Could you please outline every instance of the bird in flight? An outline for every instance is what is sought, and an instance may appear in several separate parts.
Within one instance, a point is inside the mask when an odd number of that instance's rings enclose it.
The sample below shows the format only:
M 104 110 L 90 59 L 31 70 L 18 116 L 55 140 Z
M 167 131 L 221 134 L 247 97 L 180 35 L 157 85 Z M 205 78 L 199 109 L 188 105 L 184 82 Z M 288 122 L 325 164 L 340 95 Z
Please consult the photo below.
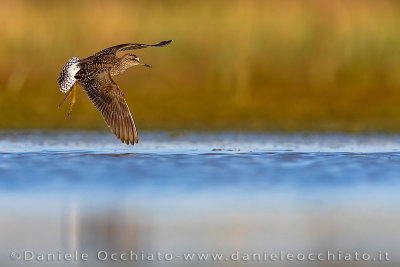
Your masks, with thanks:
M 112 77 L 123 73 L 129 68 L 136 65 L 141 65 L 147 67 L 151 66 L 140 62 L 136 55 L 129 53 L 118 57 L 117 52 L 147 48 L 148 47 L 162 47 L 170 44 L 172 40 L 170 40 L 151 45 L 130 43 L 113 46 L 100 51 L 89 57 L 82 59 L 73 56 L 64 66 L 60 74 L 58 81 L 59 87 L 62 92 L 67 94 L 58 107 L 72 94 L 72 99 L 69 110 L 68 117 L 75 103 L 76 95 L 76 84 L 80 84 L 90 100 L 101 113 L 106 123 L 112 132 L 124 143 L 133 145 L 138 142 L 138 135 L 135 124 L 123 93 Z

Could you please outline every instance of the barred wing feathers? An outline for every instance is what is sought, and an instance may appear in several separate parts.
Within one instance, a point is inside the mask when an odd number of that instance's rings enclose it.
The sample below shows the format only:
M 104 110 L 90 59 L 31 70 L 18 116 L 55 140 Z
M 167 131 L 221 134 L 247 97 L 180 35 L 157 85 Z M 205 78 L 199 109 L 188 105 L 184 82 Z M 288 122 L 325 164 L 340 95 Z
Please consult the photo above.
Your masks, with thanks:
M 93 104 L 101 113 L 105 121 L 110 129 L 123 143 L 130 144 L 138 143 L 138 135 L 135 124 L 126 101 L 123 93 L 112 78 L 109 72 L 103 72 L 94 76 L 83 84 L 84 90 Z

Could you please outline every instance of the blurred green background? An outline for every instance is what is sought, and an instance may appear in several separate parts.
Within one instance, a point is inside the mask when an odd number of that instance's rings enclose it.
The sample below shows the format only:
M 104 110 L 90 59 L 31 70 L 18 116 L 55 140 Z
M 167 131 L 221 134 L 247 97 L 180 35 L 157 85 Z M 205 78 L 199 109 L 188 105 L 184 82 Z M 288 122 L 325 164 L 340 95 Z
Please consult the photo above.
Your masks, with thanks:
M 57 79 L 63 64 L 73 56 L 83 58 L 109 46 L 129 42 L 152 43 L 172 39 L 173 43 L 165 48 L 149 48 L 135 52 L 143 62 L 152 65 L 153 69 L 135 67 L 115 79 L 124 92 L 139 130 L 172 130 L 176 129 L 215 130 L 319 131 L 372 132 L 400 132 L 400 1 L 352 0 L 277 1 L 233 0 L 170 1 L 160 0 L 123 1 L 15 1 L 0 1 L 0 128 L 51 128 L 102 129 L 106 128 L 100 114 L 92 105 L 82 90 L 78 92 L 77 104 L 67 120 L 68 101 L 60 110 L 56 108 L 64 95 L 58 90 Z

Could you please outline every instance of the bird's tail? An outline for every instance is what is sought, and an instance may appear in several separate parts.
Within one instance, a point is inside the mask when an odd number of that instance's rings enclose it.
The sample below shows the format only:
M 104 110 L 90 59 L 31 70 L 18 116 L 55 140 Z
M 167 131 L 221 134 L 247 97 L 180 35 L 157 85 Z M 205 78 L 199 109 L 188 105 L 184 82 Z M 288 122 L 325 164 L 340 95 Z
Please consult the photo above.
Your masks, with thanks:
M 80 69 L 79 62 L 79 58 L 75 57 L 72 57 L 63 67 L 59 77 L 58 82 L 60 90 L 64 93 L 67 93 L 72 87 L 75 84 L 76 80 L 75 76 L 76 74 Z

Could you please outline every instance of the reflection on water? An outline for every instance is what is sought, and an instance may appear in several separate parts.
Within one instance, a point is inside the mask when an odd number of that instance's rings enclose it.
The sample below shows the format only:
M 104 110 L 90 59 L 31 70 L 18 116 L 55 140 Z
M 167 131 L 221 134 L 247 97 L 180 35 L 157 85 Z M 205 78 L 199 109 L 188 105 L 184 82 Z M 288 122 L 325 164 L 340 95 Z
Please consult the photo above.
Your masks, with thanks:
M 1 132 L 0 137 L 0 237 L 0 266 L 108 266 L 179 266 L 190 264 L 182 258 L 183 253 L 224 253 L 224 260 L 192 261 L 193 266 L 265 266 L 271 263 L 263 261 L 231 261 L 230 256 L 235 253 L 303 253 L 332 251 L 369 253 L 377 259 L 378 251 L 390 253 L 390 262 L 340 261 L 317 262 L 281 261 L 273 263 L 278 266 L 385 266 L 396 266 L 400 263 L 399 226 L 400 136 L 292 135 L 232 134 L 188 134 L 173 136 L 163 133 L 144 133 L 140 144 L 133 148 L 120 143 L 107 133 L 85 132 Z M 22 253 L 26 250 L 38 253 L 78 252 L 89 254 L 89 261 L 23 261 L 19 258 L 10 260 L 10 252 Z M 100 261 L 97 257 L 98 251 L 122 253 L 131 251 L 139 257 L 143 254 L 172 253 L 174 260 Z

